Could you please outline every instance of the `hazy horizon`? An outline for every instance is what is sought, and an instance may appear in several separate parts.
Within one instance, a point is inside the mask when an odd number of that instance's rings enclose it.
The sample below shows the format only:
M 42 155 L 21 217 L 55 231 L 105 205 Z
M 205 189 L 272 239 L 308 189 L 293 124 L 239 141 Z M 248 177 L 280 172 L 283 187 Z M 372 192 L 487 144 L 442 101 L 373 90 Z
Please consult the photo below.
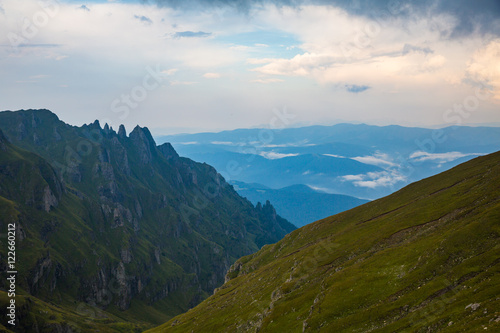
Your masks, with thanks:
M 330 125 L 341 122 L 433 128 L 454 125 L 500 125 L 500 4 L 493 0 L 475 2 L 442 0 L 438 1 L 341 0 L 279 1 L 253 0 L 227 1 L 217 0 L 167 1 L 115 1 L 101 0 L 85 1 L 61 0 L 27 1 L 0 0 L 1 110 L 49 108 L 67 123 L 78 125 L 97 119 L 116 128 L 123 123 L 128 130 L 137 124 L 150 128 L 156 135 L 180 133 L 215 132 L 240 128 Z M 276 113 L 285 111 L 291 116 L 276 120 Z

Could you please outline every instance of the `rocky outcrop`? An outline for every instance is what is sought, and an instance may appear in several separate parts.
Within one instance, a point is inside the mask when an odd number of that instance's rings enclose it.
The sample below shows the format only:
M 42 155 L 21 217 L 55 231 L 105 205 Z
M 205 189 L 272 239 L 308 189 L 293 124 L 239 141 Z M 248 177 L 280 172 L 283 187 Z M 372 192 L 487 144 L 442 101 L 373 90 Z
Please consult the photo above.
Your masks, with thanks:
M 49 252 L 46 255 L 37 260 L 37 261 L 29 276 L 30 284 L 29 282 L 30 293 L 36 294 L 38 290 L 42 287 L 44 283 L 47 279 L 51 268 L 53 263 Z
M 142 128 L 137 125 L 131 133 L 130 133 L 129 137 L 132 142 L 135 149 L 139 156 L 139 158 L 142 164 L 147 164 L 151 163 L 152 159 L 156 154 L 156 145 L 153 138 L 151 134 L 147 128 Z
M 6 151 L 4 150 L 8 149 L 6 147 L 6 143 L 8 142 L 2 131 L 0 129 L 0 150 Z
M 123 124 L 122 123 L 119 127 L 118 133 L 118 137 L 122 139 L 126 138 L 126 130 Z
M 113 157 L 119 170 L 126 174 L 129 177 L 131 172 L 130 170 L 129 161 L 127 152 L 125 148 L 122 144 L 120 140 L 125 140 L 125 137 L 118 134 L 118 137 L 113 136 L 111 139 Z
M 123 263 L 127 264 L 131 262 L 133 258 L 132 253 L 130 248 L 122 248 L 120 252 L 120 256 Z
M 52 207 L 57 207 L 58 203 L 58 201 L 54 194 L 52 192 L 49 186 L 45 186 L 43 194 L 42 202 L 43 204 L 43 208 L 46 212 L 50 211 Z
M 165 143 L 159 146 L 158 145 L 158 149 L 163 156 L 168 160 L 170 161 L 170 160 L 174 161 L 178 159 L 180 157 L 179 156 L 173 147 L 170 143 Z

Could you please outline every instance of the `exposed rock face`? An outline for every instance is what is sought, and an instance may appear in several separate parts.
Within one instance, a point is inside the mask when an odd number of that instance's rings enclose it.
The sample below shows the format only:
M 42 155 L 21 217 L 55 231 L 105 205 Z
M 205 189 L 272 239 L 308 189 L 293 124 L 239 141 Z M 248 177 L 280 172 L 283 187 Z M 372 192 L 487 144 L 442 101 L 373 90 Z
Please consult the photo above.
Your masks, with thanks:
M 113 155 L 119 169 L 128 176 L 130 176 L 130 169 L 128 156 L 127 152 L 125 148 L 122 144 L 120 140 L 125 140 L 124 137 L 120 136 L 118 133 L 118 137 L 114 137 L 114 135 L 111 139 L 112 149 Z
M 144 164 L 148 164 L 151 162 L 155 152 L 156 152 L 156 144 L 155 144 L 151 134 L 147 128 L 143 128 L 136 126 L 129 136 L 133 144 L 136 151 L 139 155 L 141 163 Z
M 123 263 L 127 264 L 131 262 L 132 260 L 132 254 L 130 248 L 122 248 L 121 251 L 121 259 Z
M 27 133 L 25 125 L 22 121 L 17 127 L 17 140 L 22 140 L 26 137 Z
M 36 256 L 36 262 L 29 272 L 22 273 L 28 285 L 23 286 L 34 295 L 51 301 L 59 297 L 70 297 L 105 309 L 112 304 L 123 310 L 129 309 L 132 299 L 138 298 L 151 306 L 162 299 L 167 311 L 185 309 L 195 305 L 223 283 L 226 272 L 235 259 L 254 252 L 265 242 L 275 242 L 295 228 L 280 220 L 270 205 L 257 210 L 246 200 L 238 196 L 214 168 L 179 156 L 169 143 L 157 147 L 149 130 L 138 126 L 127 136 L 123 125 L 115 132 L 106 124 L 102 129 L 98 121 L 79 127 L 65 125 L 49 111 L 31 111 L 0 113 L 0 140 L 0 149 L 22 155 L 25 151 L 17 151 L 16 145 L 42 156 L 45 160 L 33 154 L 24 160 L 27 166 L 22 170 L 37 170 L 20 175 L 14 165 L 0 166 L 0 195 L 16 202 L 27 218 L 23 221 L 23 244 L 33 244 L 50 252 L 32 254 L 29 248 L 18 250 Z M 169 297 L 176 292 L 182 292 L 192 297 L 177 305 L 178 299 Z M 30 218 L 27 206 L 38 208 L 42 217 Z M 26 183 L 16 183 L 12 179 L 26 179 Z M 2 127 L 7 121 L 15 126 Z M 35 133 L 39 144 L 32 141 Z
M 165 143 L 159 146 L 158 145 L 158 149 L 164 157 L 168 160 L 176 160 L 180 157 L 179 156 L 170 143 Z
M 49 186 L 47 186 L 44 188 L 43 199 L 43 207 L 46 212 L 48 212 L 50 211 L 52 207 L 57 207 L 58 203 L 58 201 L 57 199 L 51 191 Z
M 2 131 L 0 129 L 0 150 L 6 151 L 4 150 L 6 150 L 6 146 L 7 140 L 4 135 Z
M 56 141 L 60 141 L 62 138 L 60 134 L 59 135 L 58 131 L 56 127 L 54 127 L 54 138 Z
M 126 138 L 126 130 L 123 124 L 122 124 L 119 126 L 118 137 L 122 139 Z
M 31 277 L 30 290 L 31 293 L 35 293 L 42 285 L 47 279 L 52 265 L 53 263 L 48 252 L 44 257 L 40 258 L 36 263 L 32 271 Z

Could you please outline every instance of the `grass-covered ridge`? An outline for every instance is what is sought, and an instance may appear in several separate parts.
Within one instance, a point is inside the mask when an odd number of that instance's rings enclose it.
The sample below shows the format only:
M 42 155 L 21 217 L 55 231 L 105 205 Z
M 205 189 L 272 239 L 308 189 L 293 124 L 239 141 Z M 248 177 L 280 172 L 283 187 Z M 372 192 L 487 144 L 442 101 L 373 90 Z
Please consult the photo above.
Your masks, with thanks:
M 268 245 L 255 254 L 241 258 L 232 267 L 225 279 L 229 279 L 216 293 L 193 309 L 148 332 L 319 332 L 449 332 L 496 331 L 500 330 L 500 181 L 500 152 L 486 156 L 477 158 L 443 173 L 410 185 L 394 194 L 306 226 L 293 232 L 274 245 Z

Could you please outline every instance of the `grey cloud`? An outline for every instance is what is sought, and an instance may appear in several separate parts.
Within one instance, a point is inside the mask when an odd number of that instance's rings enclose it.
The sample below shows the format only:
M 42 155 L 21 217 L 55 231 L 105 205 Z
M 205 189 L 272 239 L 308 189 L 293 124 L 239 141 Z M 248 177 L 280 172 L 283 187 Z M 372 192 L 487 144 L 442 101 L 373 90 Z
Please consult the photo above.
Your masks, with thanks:
M 0 7 L 0 13 L 5 14 L 5 11 L 3 7 L 2 6 L 1 4 Z
M 90 11 L 90 10 L 86 5 L 82 5 L 79 7 L 77 8 L 85 11 Z
M 354 93 L 358 93 L 363 92 L 371 88 L 370 86 L 362 85 L 345 85 L 346 90 L 349 92 Z
M 428 47 L 422 47 L 416 46 L 409 44 L 405 44 L 403 48 L 402 54 L 405 55 L 409 53 L 416 52 L 421 52 L 425 54 L 429 54 L 434 53 L 434 51 Z
M 489 32 L 500 37 L 500 1 L 496 0 L 385 0 L 324 0 L 319 2 L 340 7 L 352 14 L 374 18 L 407 17 L 410 21 L 412 18 L 425 16 L 434 17 L 438 14 L 446 14 L 451 15 L 457 19 L 457 24 L 452 31 L 442 31 L 443 37 L 447 37 L 454 38 L 466 36 L 478 32 L 484 34 Z
M 455 38 L 469 35 L 478 32 L 483 34 L 490 33 L 500 36 L 500 1 L 496 0 L 381 0 L 149 0 L 157 3 L 158 5 L 191 10 L 203 10 L 210 7 L 231 7 L 243 13 L 247 13 L 251 7 L 271 3 L 281 6 L 298 6 L 304 4 L 318 4 L 338 7 L 353 15 L 362 16 L 382 20 L 386 20 L 395 17 L 403 17 L 409 20 L 422 16 L 433 16 L 437 14 L 449 14 L 455 17 L 458 23 L 452 31 L 446 31 L 442 33 L 443 37 Z
M 477 0 L 473 1 L 467 0 L 440 0 L 437 5 L 436 11 L 442 13 L 447 13 L 452 15 L 458 19 L 459 23 L 451 33 L 451 37 L 456 37 L 465 36 L 475 32 L 476 28 L 481 33 L 491 33 L 500 36 L 500 1 L 496 0 Z
M 196 32 L 190 31 L 183 31 L 181 32 L 177 32 L 172 35 L 173 38 L 204 38 L 209 37 L 213 34 L 201 31 Z
M 151 19 L 145 16 L 134 15 L 134 19 L 135 18 L 139 20 L 144 23 L 148 24 L 152 24 L 154 22 Z

